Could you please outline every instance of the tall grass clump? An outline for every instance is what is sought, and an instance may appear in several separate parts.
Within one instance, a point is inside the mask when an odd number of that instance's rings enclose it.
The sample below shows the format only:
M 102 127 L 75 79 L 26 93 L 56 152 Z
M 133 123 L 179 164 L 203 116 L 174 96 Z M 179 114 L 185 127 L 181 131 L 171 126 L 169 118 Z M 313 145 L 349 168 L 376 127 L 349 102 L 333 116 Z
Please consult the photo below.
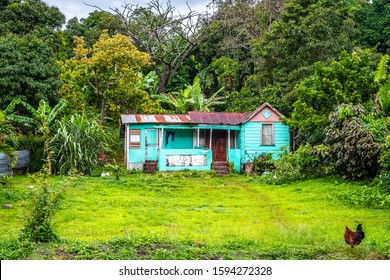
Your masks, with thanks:
M 56 171 L 61 174 L 70 174 L 74 172 L 91 175 L 94 168 L 99 164 L 99 153 L 103 152 L 108 150 L 109 144 L 111 137 L 101 125 L 99 125 L 97 121 L 89 119 L 84 115 L 80 115 L 76 114 L 58 121 L 58 128 L 52 142 L 56 160 Z

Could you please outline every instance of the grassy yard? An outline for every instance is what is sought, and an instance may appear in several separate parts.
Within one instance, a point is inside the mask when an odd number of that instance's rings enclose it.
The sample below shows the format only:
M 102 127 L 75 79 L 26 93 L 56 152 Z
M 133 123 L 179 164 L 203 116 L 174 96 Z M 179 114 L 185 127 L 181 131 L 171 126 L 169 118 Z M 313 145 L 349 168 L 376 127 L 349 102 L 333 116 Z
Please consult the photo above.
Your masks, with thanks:
M 55 218 L 54 228 L 61 240 L 53 243 L 39 244 L 18 241 L 18 232 L 23 226 L 23 217 L 27 187 L 33 184 L 28 177 L 15 177 L 11 188 L 0 187 L 0 204 L 10 203 L 15 206 L 10 209 L 0 209 L 0 259 L 390 259 L 390 211 L 356 207 L 339 198 L 342 194 L 362 187 L 357 184 L 344 182 L 334 178 L 307 180 L 279 186 L 265 184 L 256 177 L 240 176 L 214 177 L 207 173 L 182 173 L 163 173 L 154 175 L 134 174 L 124 176 L 118 181 L 111 177 L 82 177 L 72 180 L 72 184 L 67 188 L 63 205 Z M 362 244 L 355 248 L 348 247 L 342 238 L 346 224 L 355 230 L 358 223 L 362 223 L 366 236 Z M 57 177 L 52 179 L 59 186 L 66 178 Z

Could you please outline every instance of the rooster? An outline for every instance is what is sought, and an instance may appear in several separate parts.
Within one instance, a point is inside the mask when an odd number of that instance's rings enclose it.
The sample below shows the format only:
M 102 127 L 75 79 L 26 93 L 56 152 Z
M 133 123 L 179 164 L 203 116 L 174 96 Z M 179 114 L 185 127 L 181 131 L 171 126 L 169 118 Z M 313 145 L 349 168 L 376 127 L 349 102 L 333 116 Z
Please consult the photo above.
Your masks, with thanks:
M 346 226 L 344 237 L 345 242 L 353 248 L 361 243 L 365 236 L 365 234 L 362 229 L 362 224 L 359 224 L 357 227 L 356 232 L 354 232 L 347 227 L 349 226 Z

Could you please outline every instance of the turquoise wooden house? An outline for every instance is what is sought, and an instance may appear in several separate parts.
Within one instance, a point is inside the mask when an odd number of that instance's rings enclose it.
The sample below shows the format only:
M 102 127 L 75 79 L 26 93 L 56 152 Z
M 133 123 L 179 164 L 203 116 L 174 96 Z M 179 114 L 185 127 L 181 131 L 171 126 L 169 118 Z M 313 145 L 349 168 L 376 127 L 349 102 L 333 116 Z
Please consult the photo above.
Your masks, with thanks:
M 275 158 L 284 149 L 288 149 L 290 140 L 289 128 L 280 121 L 282 114 L 276 109 L 266 102 L 254 111 L 249 113 L 201 112 L 190 112 L 184 115 L 140 114 L 125 114 L 120 116 L 125 128 L 125 161 L 127 169 L 143 170 L 146 172 L 184 170 L 216 170 L 220 175 L 228 172 L 231 163 L 238 172 L 246 164 L 251 162 L 255 157 L 265 153 L 273 153 Z

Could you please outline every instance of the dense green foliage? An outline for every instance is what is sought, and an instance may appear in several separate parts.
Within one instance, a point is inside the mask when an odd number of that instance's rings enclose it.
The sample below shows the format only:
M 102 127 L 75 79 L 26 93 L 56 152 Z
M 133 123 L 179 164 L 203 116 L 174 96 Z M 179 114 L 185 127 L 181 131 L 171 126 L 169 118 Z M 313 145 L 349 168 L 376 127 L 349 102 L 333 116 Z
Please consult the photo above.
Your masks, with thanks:
M 58 90 L 61 84 L 59 78 L 60 70 L 57 64 L 56 55 L 62 43 L 60 38 L 57 33 L 64 22 L 65 18 L 57 8 L 47 6 L 44 1 L 38 0 L 30 0 L 26 1 L 17 0 L 13 1 L 3 1 L 0 10 L 0 85 L 2 93 L 0 100 L 0 109 L 4 109 L 14 98 L 19 98 L 30 103 L 34 106 L 38 104 L 39 100 L 43 99 L 53 104 L 58 102 Z
M 378 90 L 377 84 L 374 81 L 373 72 L 376 67 L 373 56 L 370 52 L 360 51 L 349 54 L 346 52 L 342 52 L 338 60 L 331 62 L 328 66 L 324 63 L 316 63 L 314 66 L 314 73 L 303 80 L 296 86 L 294 92 L 297 100 L 293 104 L 293 111 L 287 123 L 293 128 L 297 128 L 301 140 L 317 144 L 324 141 L 325 131 L 329 124 L 332 120 L 329 115 L 337 104 L 349 103 L 356 104 L 363 104 L 374 101 L 375 95 Z
M 374 47 L 378 49 L 381 53 L 389 52 L 390 44 L 390 3 L 386 0 L 373 0 L 372 3 L 365 3 L 362 9 L 357 12 L 356 17 L 361 33 L 359 37 L 359 41 L 364 45 L 370 47 Z
M 11 34 L 0 38 L 0 86 L 2 94 L 0 101 L 0 108 L 4 109 L 14 98 L 19 98 L 30 103 L 34 106 L 38 105 L 39 100 L 43 99 L 54 105 L 58 101 L 58 93 L 61 83 L 58 77 L 60 73 L 60 69 L 56 61 L 54 52 L 48 43 L 34 35 L 28 35 L 21 37 Z
M 327 139 L 331 148 L 331 155 L 335 161 L 334 167 L 337 173 L 351 179 L 362 179 L 373 178 L 376 174 L 378 170 L 378 160 L 380 149 L 380 144 L 375 142 L 374 136 L 368 129 L 364 127 L 363 118 L 366 113 L 363 107 L 358 105 L 351 105 L 343 104 L 338 107 L 334 113 L 330 115 L 331 122 L 326 133 Z

